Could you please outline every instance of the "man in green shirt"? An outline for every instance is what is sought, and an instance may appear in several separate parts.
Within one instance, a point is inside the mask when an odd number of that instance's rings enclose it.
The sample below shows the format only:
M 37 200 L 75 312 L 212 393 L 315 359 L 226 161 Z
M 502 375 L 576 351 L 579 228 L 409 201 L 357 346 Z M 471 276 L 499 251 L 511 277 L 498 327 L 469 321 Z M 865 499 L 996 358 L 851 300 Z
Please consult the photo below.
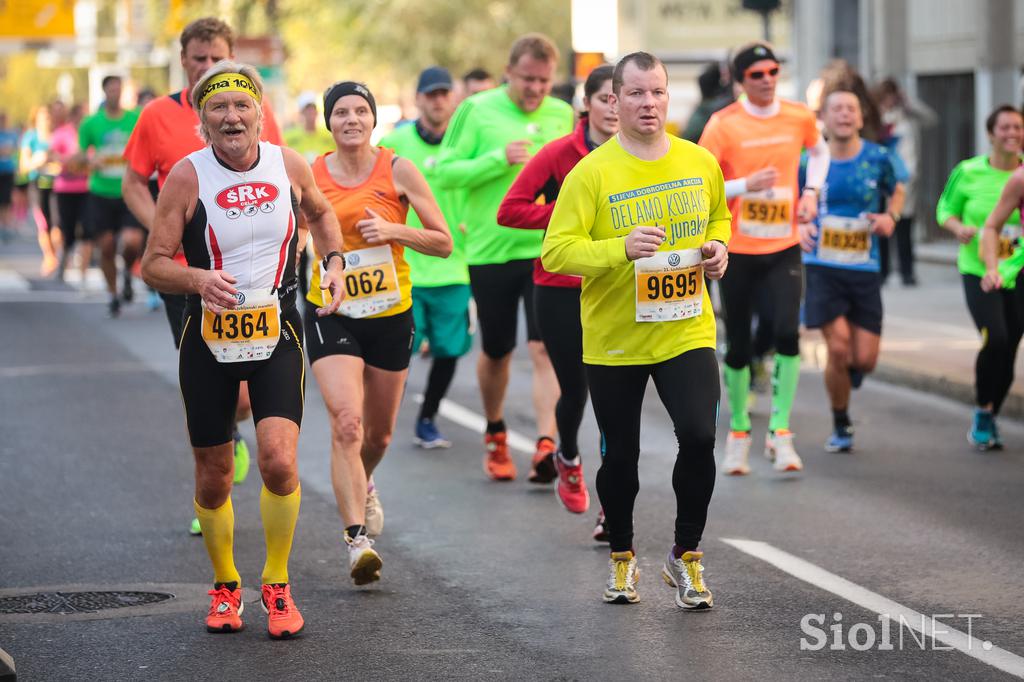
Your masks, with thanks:
M 526 161 L 547 142 L 572 132 L 573 114 L 571 106 L 549 96 L 558 60 L 558 50 L 546 36 L 530 33 L 514 41 L 506 69 L 507 85 L 470 96 L 459 105 L 445 135 L 434 179 L 437 187 L 465 191 L 460 217 L 466 228 L 466 254 L 472 291 L 477 305 L 483 352 L 479 355 L 477 371 L 487 425 L 485 437 L 485 470 L 493 480 L 513 480 L 516 467 L 509 456 L 503 410 L 512 353 L 516 343 L 519 301 L 524 301 L 530 355 L 533 366 L 533 399 L 539 436 L 530 481 L 546 484 L 554 479 L 537 474 L 554 467 L 537 468 L 537 464 L 554 456 L 556 427 L 554 410 L 560 390 L 533 316 L 533 262 L 540 254 L 544 231 L 511 229 L 497 224 L 497 211 L 504 196 Z
M 417 87 L 416 102 L 420 117 L 410 125 L 399 126 L 379 143 L 393 149 L 400 156 L 411 160 L 426 178 L 451 230 L 454 250 L 448 258 L 435 258 L 407 248 L 405 256 L 411 270 L 413 309 L 416 333 L 412 348 L 418 349 L 427 339 L 433 359 L 415 432 L 415 443 L 426 449 L 451 446 L 437 428 L 435 421 L 440 402 L 447 392 L 455 373 L 457 361 L 472 346 L 468 307 L 470 297 L 469 276 L 465 258 L 465 234 L 459 229 L 454 210 L 454 193 L 438 187 L 434 175 L 442 141 L 455 108 L 453 81 L 447 69 L 436 66 L 424 70 L 420 75 Z M 409 210 L 407 221 L 410 226 L 423 227 L 414 210 Z
M 116 294 L 117 269 L 115 259 L 118 235 L 122 230 L 122 256 L 124 264 L 122 297 L 126 303 L 133 299 L 131 268 L 142 251 L 143 231 L 123 200 L 121 187 L 126 165 L 123 155 L 126 144 L 138 120 L 139 112 L 133 109 L 127 110 L 121 107 L 122 80 L 119 76 L 109 75 L 102 82 L 105 101 L 98 111 L 84 120 L 79 129 L 79 145 L 83 153 L 89 156 L 90 173 L 88 182 L 89 200 L 87 236 L 98 244 L 101 254 L 100 265 L 112 297 L 111 313 L 116 315 L 119 304 Z

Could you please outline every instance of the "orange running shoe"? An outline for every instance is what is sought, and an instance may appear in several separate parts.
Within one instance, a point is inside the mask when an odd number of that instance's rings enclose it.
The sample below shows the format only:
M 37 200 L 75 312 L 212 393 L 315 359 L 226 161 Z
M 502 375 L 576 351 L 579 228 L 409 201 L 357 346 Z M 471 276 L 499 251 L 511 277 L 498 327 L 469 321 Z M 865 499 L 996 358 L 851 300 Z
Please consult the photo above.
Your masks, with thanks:
M 231 633 L 241 631 L 244 627 L 241 617 L 244 607 L 242 600 L 242 591 L 235 582 L 216 585 L 208 593 L 212 598 L 206 621 L 207 632 L 216 633 Z
M 295 605 L 290 592 L 290 586 L 286 583 L 278 583 L 274 584 L 265 584 L 261 586 L 262 596 L 261 602 L 264 610 L 268 615 L 268 628 L 269 636 L 274 639 L 285 639 L 299 634 L 304 626 L 304 619 Z
M 484 470 L 492 480 L 501 481 L 509 481 L 514 479 L 516 475 L 515 465 L 509 455 L 506 432 L 502 431 L 494 434 L 485 434 L 485 446 L 486 452 L 484 460 Z
M 555 466 L 554 458 L 556 449 L 555 443 L 549 438 L 544 437 L 539 439 L 537 445 L 532 461 L 532 465 L 528 480 L 533 483 L 544 484 L 550 483 L 558 477 L 558 472 Z

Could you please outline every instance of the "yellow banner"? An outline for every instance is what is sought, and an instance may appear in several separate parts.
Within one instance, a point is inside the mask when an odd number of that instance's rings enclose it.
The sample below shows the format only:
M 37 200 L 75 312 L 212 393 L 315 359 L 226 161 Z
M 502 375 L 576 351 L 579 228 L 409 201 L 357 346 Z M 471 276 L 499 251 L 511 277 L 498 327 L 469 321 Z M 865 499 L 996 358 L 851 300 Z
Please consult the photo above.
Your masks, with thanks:
M 35 39 L 74 38 L 75 34 L 74 13 L 75 0 L 0 0 L 0 38 Z

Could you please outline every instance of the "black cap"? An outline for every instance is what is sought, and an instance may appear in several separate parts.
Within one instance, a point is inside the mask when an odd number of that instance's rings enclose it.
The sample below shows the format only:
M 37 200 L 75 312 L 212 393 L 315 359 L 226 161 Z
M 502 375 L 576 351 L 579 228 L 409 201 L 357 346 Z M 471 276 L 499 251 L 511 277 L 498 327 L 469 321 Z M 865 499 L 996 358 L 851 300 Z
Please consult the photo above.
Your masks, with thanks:
M 743 49 L 734 56 L 733 61 L 733 77 L 738 83 L 743 81 L 745 71 L 753 64 L 759 61 L 766 60 L 778 61 L 769 45 L 762 43 L 756 43 Z
M 331 130 L 330 120 L 334 105 L 342 97 L 349 95 L 357 95 L 363 97 L 368 103 L 372 113 L 375 127 L 377 122 L 377 110 L 374 96 L 364 84 L 351 81 L 342 81 L 334 84 L 327 89 L 324 94 L 324 116 L 327 129 Z
M 452 78 L 449 72 L 446 68 L 438 66 L 432 66 L 422 71 L 419 77 L 417 88 L 417 93 L 421 93 L 425 94 L 439 90 L 451 90 L 453 86 Z

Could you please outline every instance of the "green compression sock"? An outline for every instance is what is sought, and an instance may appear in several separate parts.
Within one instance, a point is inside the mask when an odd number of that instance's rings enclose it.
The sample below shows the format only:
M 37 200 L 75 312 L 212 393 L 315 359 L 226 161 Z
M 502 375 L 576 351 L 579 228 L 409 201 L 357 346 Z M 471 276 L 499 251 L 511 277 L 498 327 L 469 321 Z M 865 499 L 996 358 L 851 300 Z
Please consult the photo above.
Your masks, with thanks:
M 749 365 L 739 370 L 724 364 L 724 377 L 728 401 L 731 413 L 730 430 L 735 431 L 749 432 L 751 428 L 748 405 L 748 401 L 751 379 L 751 374 Z
M 774 357 L 774 369 L 772 381 L 772 406 L 769 424 L 769 430 L 773 432 L 779 430 L 789 430 L 790 416 L 799 379 L 800 363 L 800 357 L 783 355 L 776 353 Z

